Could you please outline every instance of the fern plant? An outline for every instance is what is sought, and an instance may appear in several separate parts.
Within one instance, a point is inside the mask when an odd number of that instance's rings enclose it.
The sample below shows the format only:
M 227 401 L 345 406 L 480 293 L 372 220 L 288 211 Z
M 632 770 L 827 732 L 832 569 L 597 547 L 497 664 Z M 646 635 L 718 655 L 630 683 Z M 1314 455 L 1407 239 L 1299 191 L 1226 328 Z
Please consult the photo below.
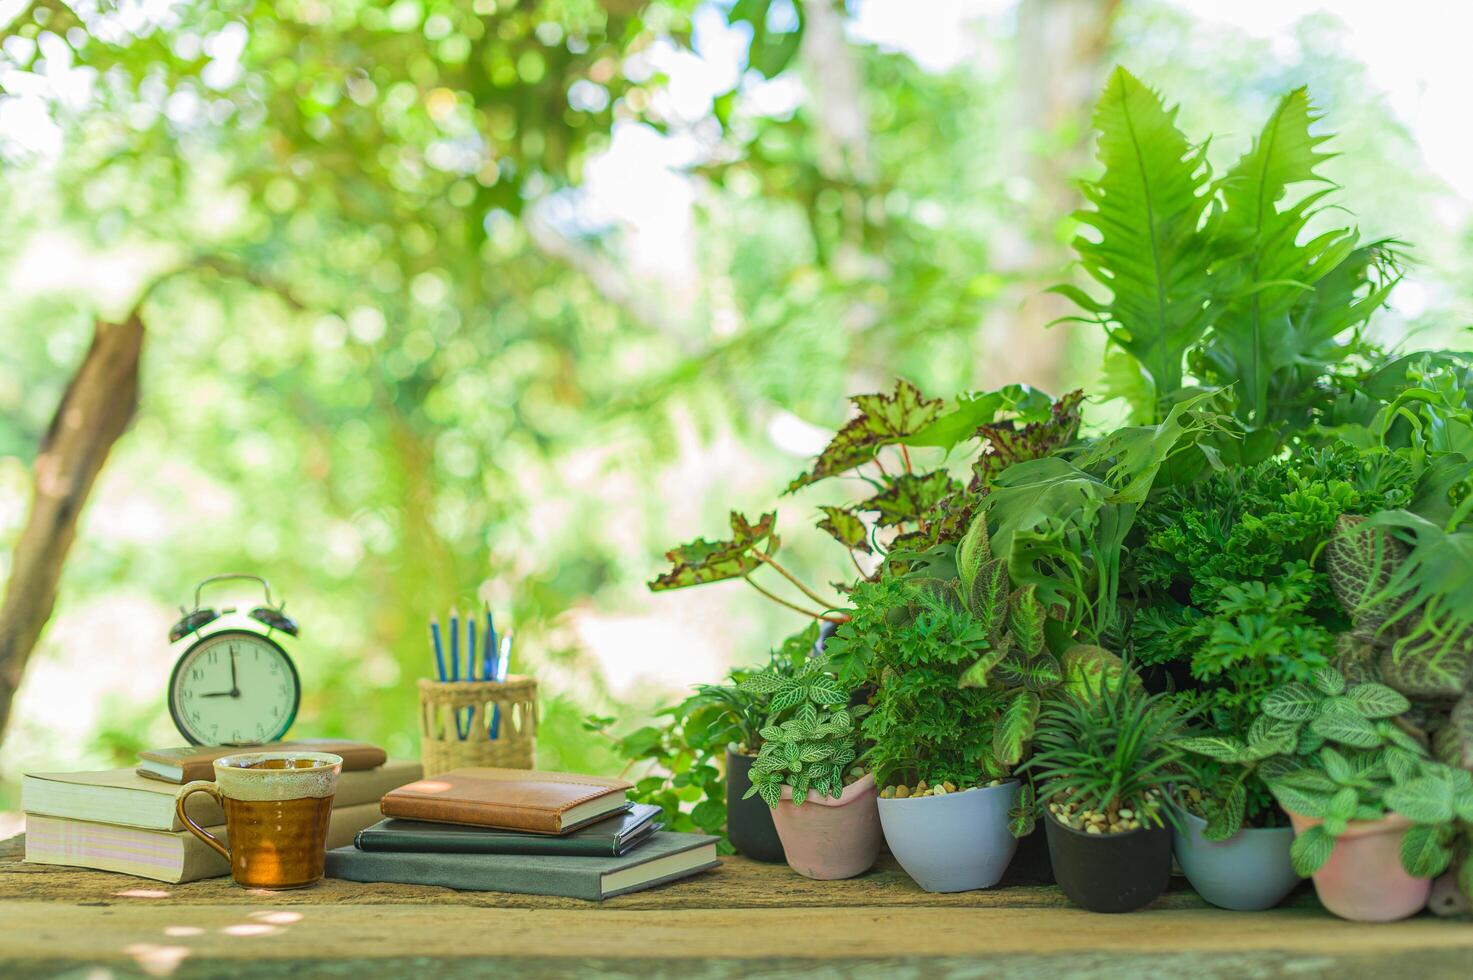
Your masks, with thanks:
M 846 772 L 856 759 L 856 719 L 865 709 L 848 709 L 849 695 L 829 672 L 825 659 L 814 658 L 792 675 L 769 669 L 748 678 L 740 685 L 743 692 L 769 697 L 771 715 L 759 734 L 764 743 L 750 771 L 751 786 L 743 798 L 759 795 L 773 809 L 780 803 L 783 784 L 791 787 L 794 805 L 803 805 L 810 789 L 820 794 L 836 798 L 843 793 Z
M 1310 132 L 1318 119 L 1304 88 L 1284 94 L 1252 146 L 1216 181 L 1206 158 L 1207 141 L 1192 141 L 1176 125 L 1177 110 L 1123 68 L 1114 70 L 1094 114 L 1102 176 L 1082 186 L 1090 207 L 1077 216 L 1094 234 L 1074 242 L 1083 272 L 1108 292 L 1103 299 L 1070 285 L 1056 287 L 1106 330 L 1112 344 L 1130 358 L 1131 364 L 1110 363 L 1111 393 L 1128 397 L 1138 419 L 1159 420 L 1188 390 L 1186 367 L 1203 384 L 1233 387 L 1237 402 L 1234 413 L 1249 435 L 1232 449 L 1250 461 L 1269 457 L 1288 431 L 1307 425 L 1322 380 L 1370 350 L 1358 331 L 1384 303 L 1400 275 L 1392 242 L 1360 243 L 1354 228 L 1340 227 L 1309 234 L 1308 227 L 1325 223 L 1335 187 L 1318 172 L 1327 137 Z
M 962 671 L 987 644 L 987 632 L 958 599 L 954 581 L 925 580 L 917 582 L 886 573 L 876 582 L 862 582 L 854 589 L 851 621 L 839 628 L 825 646 L 841 682 L 869 691 L 869 711 L 860 724 L 866 748 L 862 757 L 882 783 L 898 777 L 940 785 L 947 781 L 964 787 L 1008 775 L 1009 767 L 994 756 L 992 735 L 1001 701 L 993 691 L 960 689 L 958 682 Z
M 1305 877 L 1320 869 L 1352 821 L 1378 820 L 1393 811 L 1413 822 L 1402 839 L 1400 854 L 1403 868 L 1414 877 L 1434 877 L 1449 867 L 1459 822 L 1473 821 L 1473 774 L 1435 761 L 1421 742 L 1402 729 L 1394 720 L 1411 706 L 1404 697 L 1387 686 L 1372 682 L 1349 684 L 1337 670 L 1318 670 L 1310 684 L 1288 683 L 1267 694 L 1250 739 L 1191 739 L 1183 746 L 1217 759 L 1256 768 L 1281 806 L 1293 813 L 1322 821 L 1296 836 L 1290 855 L 1296 872 Z

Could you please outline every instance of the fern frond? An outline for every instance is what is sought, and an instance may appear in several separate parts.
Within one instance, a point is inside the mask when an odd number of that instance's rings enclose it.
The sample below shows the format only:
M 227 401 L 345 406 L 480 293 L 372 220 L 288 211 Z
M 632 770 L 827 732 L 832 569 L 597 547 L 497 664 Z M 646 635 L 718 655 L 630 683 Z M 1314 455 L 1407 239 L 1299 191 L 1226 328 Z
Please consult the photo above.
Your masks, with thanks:
M 1096 300 L 1079 290 L 1062 286 L 1058 291 L 1075 300 L 1104 324 L 1112 340 L 1138 360 L 1153 385 L 1153 404 L 1136 407 L 1144 417 L 1159 418 L 1158 405 L 1182 388 L 1184 354 L 1207 331 L 1214 308 L 1204 300 L 1210 291 L 1210 250 L 1207 238 L 1199 233 L 1210 199 L 1205 144 L 1193 146 L 1175 125 L 1177 109 L 1167 109 L 1160 96 L 1121 67 L 1115 68 L 1095 112 L 1094 125 L 1099 132 L 1098 157 L 1105 169 L 1101 178 L 1082 184 L 1082 192 L 1092 208 L 1076 213 L 1077 220 L 1094 230 L 1097 241 L 1080 235 L 1073 243 L 1085 273 L 1110 292 L 1108 301 Z
M 1284 94 L 1259 136 L 1218 185 L 1224 206 L 1218 217 L 1213 240 L 1221 255 L 1213 267 L 1221 306 L 1202 352 L 1222 381 L 1236 380 L 1240 417 L 1254 428 L 1269 424 L 1279 398 L 1271 396 L 1276 375 L 1310 364 L 1329 364 L 1344 357 L 1350 349 L 1295 318 L 1294 311 L 1314 308 L 1314 286 L 1354 256 L 1358 236 L 1354 228 L 1337 228 L 1300 242 L 1307 226 L 1323 209 L 1324 198 L 1334 190 L 1316 168 L 1332 156 L 1319 149 L 1330 137 L 1309 132 L 1319 118 L 1304 87 Z M 1321 184 L 1288 204 L 1294 185 Z

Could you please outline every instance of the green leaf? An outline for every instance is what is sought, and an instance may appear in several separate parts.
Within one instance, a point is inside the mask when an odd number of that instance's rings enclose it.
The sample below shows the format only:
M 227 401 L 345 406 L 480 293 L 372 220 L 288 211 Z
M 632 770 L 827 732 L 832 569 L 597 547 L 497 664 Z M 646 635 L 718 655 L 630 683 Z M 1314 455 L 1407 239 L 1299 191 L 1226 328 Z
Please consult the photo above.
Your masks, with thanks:
M 876 524 L 881 527 L 890 527 L 905 523 L 915 523 L 925 519 L 945 497 L 961 489 L 961 484 L 942 470 L 922 474 L 902 473 L 882 478 L 886 486 L 884 490 L 856 505 L 854 509 L 877 512 Z
M 1316 170 L 1328 156 L 1317 149 L 1328 137 L 1310 134 L 1310 125 L 1317 120 L 1304 87 L 1285 94 L 1252 146 L 1221 181 L 1223 207 L 1214 228 L 1221 260 L 1214 265 L 1218 312 L 1202 353 L 1218 377 L 1234 379 L 1240 417 L 1251 427 L 1268 426 L 1281 417 L 1281 404 L 1290 403 L 1332 364 L 1348 355 L 1351 345 L 1329 343 L 1334 339 L 1309 323 L 1316 298 L 1314 286 L 1353 256 L 1357 235 L 1348 227 L 1307 235 L 1305 227 L 1325 210 L 1320 205 L 1332 186 Z M 1319 184 L 1289 203 L 1290 187 Z
M 1326 711 L 1311 722 L 1310 727 L 1315 733 L 1330 741 L 1361 748 L 1375 748 L 1382 744 L 1382 739 L 1375 726 L 1371 721 L 1347 709 L 1334 709 Z
M 1350 688 L 1346 693 L 1346 698 L 1355 711 L 1363 717 L 1370 719 L 1388 718 L 1398 716 L 1410 710 L 1410 702 L 1401 694 L 1387 686 L 1376 683 L 1363 683 Z
M 1005 630 L 1009 608 L 1008 599 L 1009 585 L 1005 560 L 1000 558 L 982 562 L 966 595 L 968 609 L 988 638 L 997 637 Z M 978 514 L 977 522 L 985 522 L 985 515 Z
M 1325 819 L 1328 824 L 1330 820 L 1340 821 L 1348 821 L 1353 819 L 1359 804 L 1359 798 L 1355 788 L 1345 787 L 1336 791 L 1329 801 L 1325 814 Z
M 992 391 L 958 395 L 955 409 L 940 416 L 905 441 L 908 446 L 934 447 L 949 450 L 962 442 L 974 437 L 978 428 L 992 423 L 1003 413 L 1039 416 L 1046 416 L 1051 400 L 1046 394 L 1025 385 L 1014 384 Z
M 1062 396 L 1051 405 L 1046 416 L 1034 418 L 1021 426 L 1010 420 L 979 427 L 977 434 L 983 441 L 983 447 L 972 467 L 973 477 L 968 487 L 969 493 L 984 494 L 999 474 L 1014 464 L 1048 457 L 1070 444 L 1077 432 L 1081 420 L 1082 390 L 1076 390 Z
M 1028 690 L 1022 690 L 1015 693 L 1009 700 L 994 731 L 993 749 L 998 761 L 1008 766 L 1014 766 L 1020 763 L 1033 734 L 1040 707 L 1040 700 L 1037 694 Z
M 1335 840 L 1320 826 L 1313 826 L 1296 835 L 1292 845 L 1290 854 L 1292 867 L 1300 877 L 1308 877 L 1321 868 L 1328 860 L 1333 850 Z
M 833 705 L 846 703 L 849 699 L 848 694 L 840 688 L 834 680 L 826 676 L 820 675 L 812 680 L 808 687 L 808 697 L 818 705 Z
M 923 429 L 941 414 L 945 404 L 940 400 L 927 399 L 913 384 L 898 379 L 891 395 L 873 394 L 854 396 L 851 400 L 860 411 L 837 434 L 817 459 L 812 469 L 791 482 L 786 492 L 790 493 L 824 478 L 846 472 L 874 459 L 881 448 L 901 442 Z
M 1247 746 L 1242 740 L 1228 736 L 1204 736 L 1181 739 L 1177 744 L 1186 751 L 1213 759 L 1220 762 L 1234 764 L 1249 761 L 1251 757 Z
M 1400 849 L 1401 863 L 1406 873 L 1415 878 L 1431 878 L 1441 874 L 1451 862 L 1452 853 L 1442 842 L 1437 828 L 1418 825 L 1408 829 L 1402 839 Z
M 1009 830 L 1014 838 L 1022 839 L 1032 833 L 1035 828 L 1036 808 L 1034 790 L 1031 782 L 1024 781 L 1014 806 L 1010 812 Z
M 1015 645 L 1026 657 L 1031 657 L 1042 649 L 1044 644 L 1044 633 L 1043 624 L 1045 613 L 1037 598 L 1036 589 L 1031 586 L 1026 586 L 1014 592 L 1011 598 L 1008 625 Z
M 1106 693 L 1115 692 L 1127 676 L 1124 661 L 1117 655 L 1099 646 L 1086 644 L 1077 644 L 1066 650 L 1060 659 L 1063 676 L 1062 686 L 1067 693 L 1085 702 L 1094 701 Z
M 774 533 L 775 513 L 765 514 L 753 525 L 741 513 L 732 511 L 730 518 L 733 535 L 731 539 L 713 542 L 699 539 L 665 553 L 673 568 L 649 584 L 650 591 L 662 591 L 747 576 L 762 563 L 755 555 L 759 548 L 766 542 L 765 554 L 770 555 L 777 551 L 779 539 Z
M 1417 824 L 1440 824 L 1451 821 L 1454 816 L 1454 802 L 1450 787 L 1444 780 L 1434 777 L 1426 776 L 1393 786 L 1385 791 L 1383 798 L 1387 807 Z
M 1289 721 L 1299 722 L 1308 721 L 1315 717 L 1322 698 L 1309 688 L 1296 682 L 1292 682 L 1274 689 L 1264 697 L 1261 707 L 1263 713 L 1273 718 Z
M 1276 718 L 1266 715 L 1259 715 L 1250 726 L 1248 736 L 1248 743 L 1255 757 L 1260 758 L 1270 755 L 1292 753 L 1297 745 L 1300 723 Z
M 1247 795 L 1242 781 L 1236 781 L 1226 797 L 1213 812 L 1203 833 L 1204 838 L 1215 841 L 1227 840 L 1235 835 L 1241 830 L 1245 816 Z
M 984 566 L 993 559 L 985 514 L 979 513 L 974 518 L 956 548 L 956 563 L 963 594 L 969 597 L 973 596 L 978 577 Z
M 826 516 L 817 523 L 818 528 L 825 531 L 847 548 L 866 554 L 873 553 L 867 531 L 862 520 L 851 511 L 839 506 L 821 506 L 821 510 Z
M 1339 672 L 1329 668 L 1323 668 L 1315 671 L 1311 678 L 1314 687 L 1326 696 L 1337 696 L 1343 694 L 1347 686 L 1344 679 Z
M 959 680 L 959 687 L 966 688 L 986 687 L 991 682 L 990 673 L 1009 651 L 1007 646 L 999 646 L 987 650 L 963 672 Z
M 1205 146 L 1193 147 L 1175 126 L 1176 112 L 1123 68 L 1115 69 L 1097 106 L 1093 122 L 1099 133 L 1098 155 L 1105 172 L 1098 180 L 1081 185 L 1091 209 L 1078 212 L 1075 218 L 1096 232 L 1097 242 L 1080 235 L 1073 243 L 1084 271 L 1110 293 L 1109 301 L 1091 301 L 1089 311 L 1104 323 L 1112 342 L 1133 354 L 1154 384 L 1154 403 L 1143 408 L 1155 419 L 1157 403 L 1181 390 L 1185 352 L 1202 337 L 1217 309 L 1202 299 L 1211 292 L 1209 245 L 1198 229 L 1210 201 Z

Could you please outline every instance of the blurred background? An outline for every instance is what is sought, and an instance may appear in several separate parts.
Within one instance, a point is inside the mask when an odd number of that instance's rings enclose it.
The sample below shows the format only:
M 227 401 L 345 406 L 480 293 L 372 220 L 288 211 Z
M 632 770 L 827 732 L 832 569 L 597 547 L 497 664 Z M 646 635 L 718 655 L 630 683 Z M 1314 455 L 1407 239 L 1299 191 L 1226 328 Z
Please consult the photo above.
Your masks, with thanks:
M 0 753 L 0 811 L 17 809 L 21 772 L 131 763 L 138 748 L 179 743 L 165 709 L 170 627 L 201 577 L 230 569 L 264 574 L 303 628 L 289 646 L 305 685 L 296 735 L 376 739 L 396 755 L 416 752 L 414 680 L 430 672 L 426 617 L 487 600 L 518 635 L 515 669 L 536 673 L 544 692 L 539 764 L 609 772 L 618 762 L 579 722 L 593 711 L 633 728 L 688 687 L 758 659 L 802 622 L 737 583 L 653 596 L 645 589 L 671 545 L 724 531 L 726 511 L 767 507 L 846 415 L 846 395 L 909 377 L 933 397 L 1020 380 L 1058 393 L 1099 377 L 1098 331 L 1046 324 L 1068 310 L 1042 289 L 1068 275 L 1072 178 L 1090 172 L 1089 110 L 1108 69 L 1118 61 L 1182 105 L 1179 123 L 1219 161 L 1241 153 L 1281 91 L 1307 83 L 1341 154 L 1327 166 L 1366 235 L 1403 240 L 1414 264 L 1377 329 L 1387 345 L 1469 347 L 1473 131 L 1466 126 L 1473 10 L 1435 1 L 1139 0 L 392 0 L 0 0 L 0 583 L 12 578 L 41 441 L 100 324 L 143 327 L 137 413 L 112 446 L 63 564 L 56 609 L 26 665 L 0 662 L 0 698 L 16 687 Z M 823 490 L 780 500 L 785 550 L 808 581 L 839 581 L 848 571 L 812 524 Z

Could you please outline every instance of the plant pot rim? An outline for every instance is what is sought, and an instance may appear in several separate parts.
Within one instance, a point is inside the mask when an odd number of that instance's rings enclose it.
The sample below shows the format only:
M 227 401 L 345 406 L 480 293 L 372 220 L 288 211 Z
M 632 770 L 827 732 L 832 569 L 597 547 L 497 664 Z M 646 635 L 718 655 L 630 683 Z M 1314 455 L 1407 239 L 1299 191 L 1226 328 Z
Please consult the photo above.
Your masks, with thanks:
M 1388 812 L 1386 816 L 1374 821 L 1350 821 L 1345 831 L 1336 837 L 1336 840 L 1351 839 L 1404 831 L 1413 826 L 1413 822 L 1399 813 Z M 1306 829 L 1323 824 L 1323 818 L 1311 818 L 1286 810 L 1292 821 L 1302 825 Z M 1296 825 L 1294 829 L 1298 832 L 1301 828 Z
M 1224 844 L 1250 833 L 1293 833 L 1293 826 L 1288 825 L 1279 827 L 1258 827 L 1244 826 L 1240 828 L 1238 832 L 1222 841 L 1210 841 L 1214 844 Z M 1208 820 L 1182 807 L 1177 807 L 1179 814 L 1197 829 L 1199 833 L 1208 825 Z
M 1093 840 L 1119 840 L 1129 838 L 1137 835 L 1172 831 L 1169 822 L 1159 826 L 1143 826 L 1134 830 L 1116 833 L 1109 833 L 1091 834 L 1068 826 L 1061 821 L 1045 806 L 1044 815 L 1055 827 L 1064 832 L 1080 837 Z
M 815 805 L 827 807 L 842 807 L 860 800 L 867 795 L 877 795 L 873 773 L 866 773 L 860 779 L 844 787 L 840 797 L 835 798 L 819 794 L 810 789 L 807 793 L 803 806 Z M 793 802 L 792 786 L 784 784 L 781 788 L 782 801 Z
M 968 790 L 960 790 L 944 794 L 940 796 L 925 796 L 898 798 L 878 797 L 881 806 L 889 807 L 922 806 L 932 801 L 945 801 L 954 798 L 960 798 L 974 794 L 983 794 L 993 791 L 1006 790 L 1017 785 L 1019 780 L 1011 778 L 998 785 L 978 787 Z

